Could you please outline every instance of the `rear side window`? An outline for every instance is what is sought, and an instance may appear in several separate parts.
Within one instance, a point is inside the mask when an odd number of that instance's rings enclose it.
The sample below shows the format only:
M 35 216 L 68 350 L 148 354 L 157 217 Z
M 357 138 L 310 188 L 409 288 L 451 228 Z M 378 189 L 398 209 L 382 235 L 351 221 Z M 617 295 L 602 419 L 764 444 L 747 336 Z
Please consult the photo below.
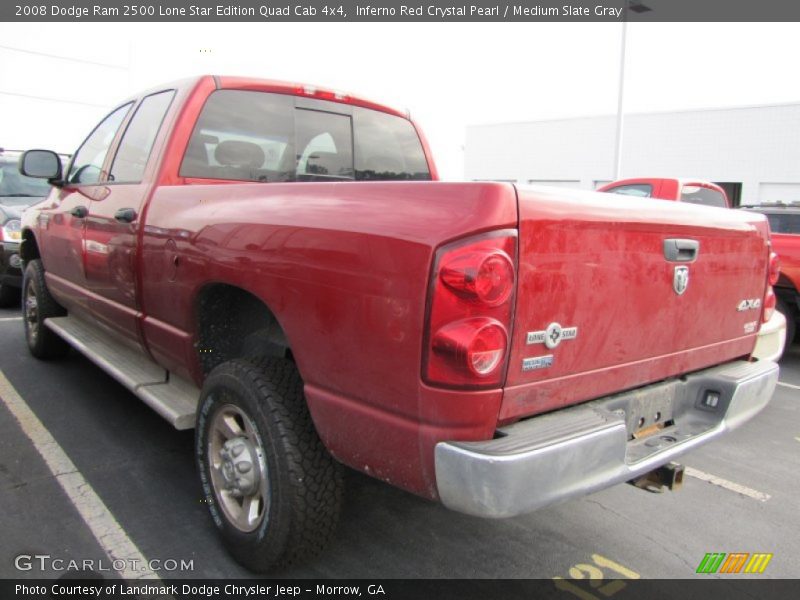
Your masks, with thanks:
M 111 180 L 116 182 L 133 183 L 141 181 L 152 147 L 165 115 L 174 96 L 174 91 L 164 91 L 144 98 L 127 127 L 124 133 L 111 168 Z
M 707 187 L 691 185 L 683 185 L 681 192 L 681 201 L 696 204 L 708 206 L 721 207 L 726 208 L 727 204 L 724 195 L 718 191 Z
M 210 96 L 203 109 L 191 137 L 181 165 L 180 175 L 188 177 L 268 182 L 279 181 L 298 181 L 430 179 L 430 174 L 420 141 L 411 123 L 402 118 L 372 110 L 325 102 L 317 103 L 323 107 L 330 105 L 330 110 L 295 107 L 295 97 L 290 95 L 234 90 L 219 90 Z
M 637 197 L 652 197 L 652 185 L 648 184 L 628 184 L 610 188 L 606 192 Z
M 99 182 L 103 174 L 102 169 L 106 156 L 120 126 L 131 107 L 132 102 L 117 109 L 110 114 L 94 129 L 76 153 L 70 167 L 67 179 L 69 183 L 84 184 L 91 184 Z

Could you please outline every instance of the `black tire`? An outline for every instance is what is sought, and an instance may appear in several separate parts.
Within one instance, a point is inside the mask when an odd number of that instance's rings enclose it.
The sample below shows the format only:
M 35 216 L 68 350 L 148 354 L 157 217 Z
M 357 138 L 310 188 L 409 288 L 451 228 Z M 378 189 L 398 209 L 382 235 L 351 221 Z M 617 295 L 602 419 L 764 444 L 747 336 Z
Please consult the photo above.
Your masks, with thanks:
M 6 284 L 0 284 L 0 307 L 5 308 L 19 306 L 20 300 L 20 289 Z
M 23 282 L 22 299 L 23 297 L 22 309 L 25 335 L 29 350 L 32 355 L 41 359 L 47 359 L 63 357 L 69 352 L 70 347 L 64 340 L 43 324 L 45 320 L 52 317 L 65 316 L 66 312 L 50 294 L 47 288 L 44 276 L 44 268 L 40 260 L 36 259 L 29 262 L 26 267 Z
M 781 298 L 777 298 L 776 309 L 784 315 L 786 319 L 786 347 L 790 346 L 794 341 L 796 333 L 796 311 L 791 309 Z
M 304 398 L 302 381 L 293 363 L 284 359 L 266 358 L 255 360 L 233 360 L 217 366 L 208 376 L 202 390 L 197 418 L 195 453 L 205 502 L 227 549 L 240 564 L 255 572 L 261 573 L 299 563 L 319 554 L 333 537 L 339 516 L 342 498 L 342 468 L 325 449 L 315 430 Z M 256 469 L 246 469 L 242 463 L 251 464 Z M 241 494 L 241 504 L 235 494 Z

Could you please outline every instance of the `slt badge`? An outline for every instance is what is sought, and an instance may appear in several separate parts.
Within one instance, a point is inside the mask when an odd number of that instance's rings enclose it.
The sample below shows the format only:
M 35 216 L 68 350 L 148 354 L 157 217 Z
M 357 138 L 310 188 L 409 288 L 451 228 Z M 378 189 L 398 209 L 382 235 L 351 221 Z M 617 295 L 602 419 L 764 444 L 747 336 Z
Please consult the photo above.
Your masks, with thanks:
M 544 343 L 549 350 L 555 348 L 560 344 L 562 340 L 567 340 L 576 339 L 578 332 L 578 327 L 563 328 L 559 323 L 554 322 L 549 325 L 545 331 L 527 332 L 527 345 L 533 344 Z

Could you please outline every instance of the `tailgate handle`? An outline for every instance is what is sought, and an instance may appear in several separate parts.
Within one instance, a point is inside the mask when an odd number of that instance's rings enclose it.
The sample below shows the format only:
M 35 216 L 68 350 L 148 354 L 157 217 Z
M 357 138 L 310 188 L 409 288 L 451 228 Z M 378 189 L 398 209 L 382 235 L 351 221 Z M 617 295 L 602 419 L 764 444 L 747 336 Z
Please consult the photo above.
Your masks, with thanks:
M 666 239 L 664 242 L 664 255 L 667 261 L 674 262 L 692 262 L 696 260 L 699 249 L 699 241 L 688 239 Z

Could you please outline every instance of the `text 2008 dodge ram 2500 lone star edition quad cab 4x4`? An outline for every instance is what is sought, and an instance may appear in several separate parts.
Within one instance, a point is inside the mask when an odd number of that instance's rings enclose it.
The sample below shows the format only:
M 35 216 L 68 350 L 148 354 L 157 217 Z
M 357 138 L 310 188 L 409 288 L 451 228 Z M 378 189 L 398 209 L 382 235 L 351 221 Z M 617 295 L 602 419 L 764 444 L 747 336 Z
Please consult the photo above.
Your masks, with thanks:
M 341 499 L 341 463 L 465 513 L 489 517 L 512 516 L 646 475 L 683 453 L 745 422 L 768 403 L 778 377 L 776 363 L 750 360 L 760 321 L 769 316 L 771 264 L 767 222 L 761 215 L 547 188 L 519 188 L 506 183 L 439 183 L 423 137 L 404 114 L 364 100 L 306 86 L 228 77 L 204 77 L 157 88 L 124 103 L 101 122 L 74 155 L 65 175 L 54 153 L 29 150 L 20 166 L 26 174 L 51 179 L 52 195 L 24 214 L 21 253 L 25 263 L 24 322 L 30 352 L 51 359 L 75 346 L 178 428 L 196 428 L 196 457 L 205 500 L 226 546 L 241 563 L 257 572 L 291 563 L 318 551 L 333 534 Z

